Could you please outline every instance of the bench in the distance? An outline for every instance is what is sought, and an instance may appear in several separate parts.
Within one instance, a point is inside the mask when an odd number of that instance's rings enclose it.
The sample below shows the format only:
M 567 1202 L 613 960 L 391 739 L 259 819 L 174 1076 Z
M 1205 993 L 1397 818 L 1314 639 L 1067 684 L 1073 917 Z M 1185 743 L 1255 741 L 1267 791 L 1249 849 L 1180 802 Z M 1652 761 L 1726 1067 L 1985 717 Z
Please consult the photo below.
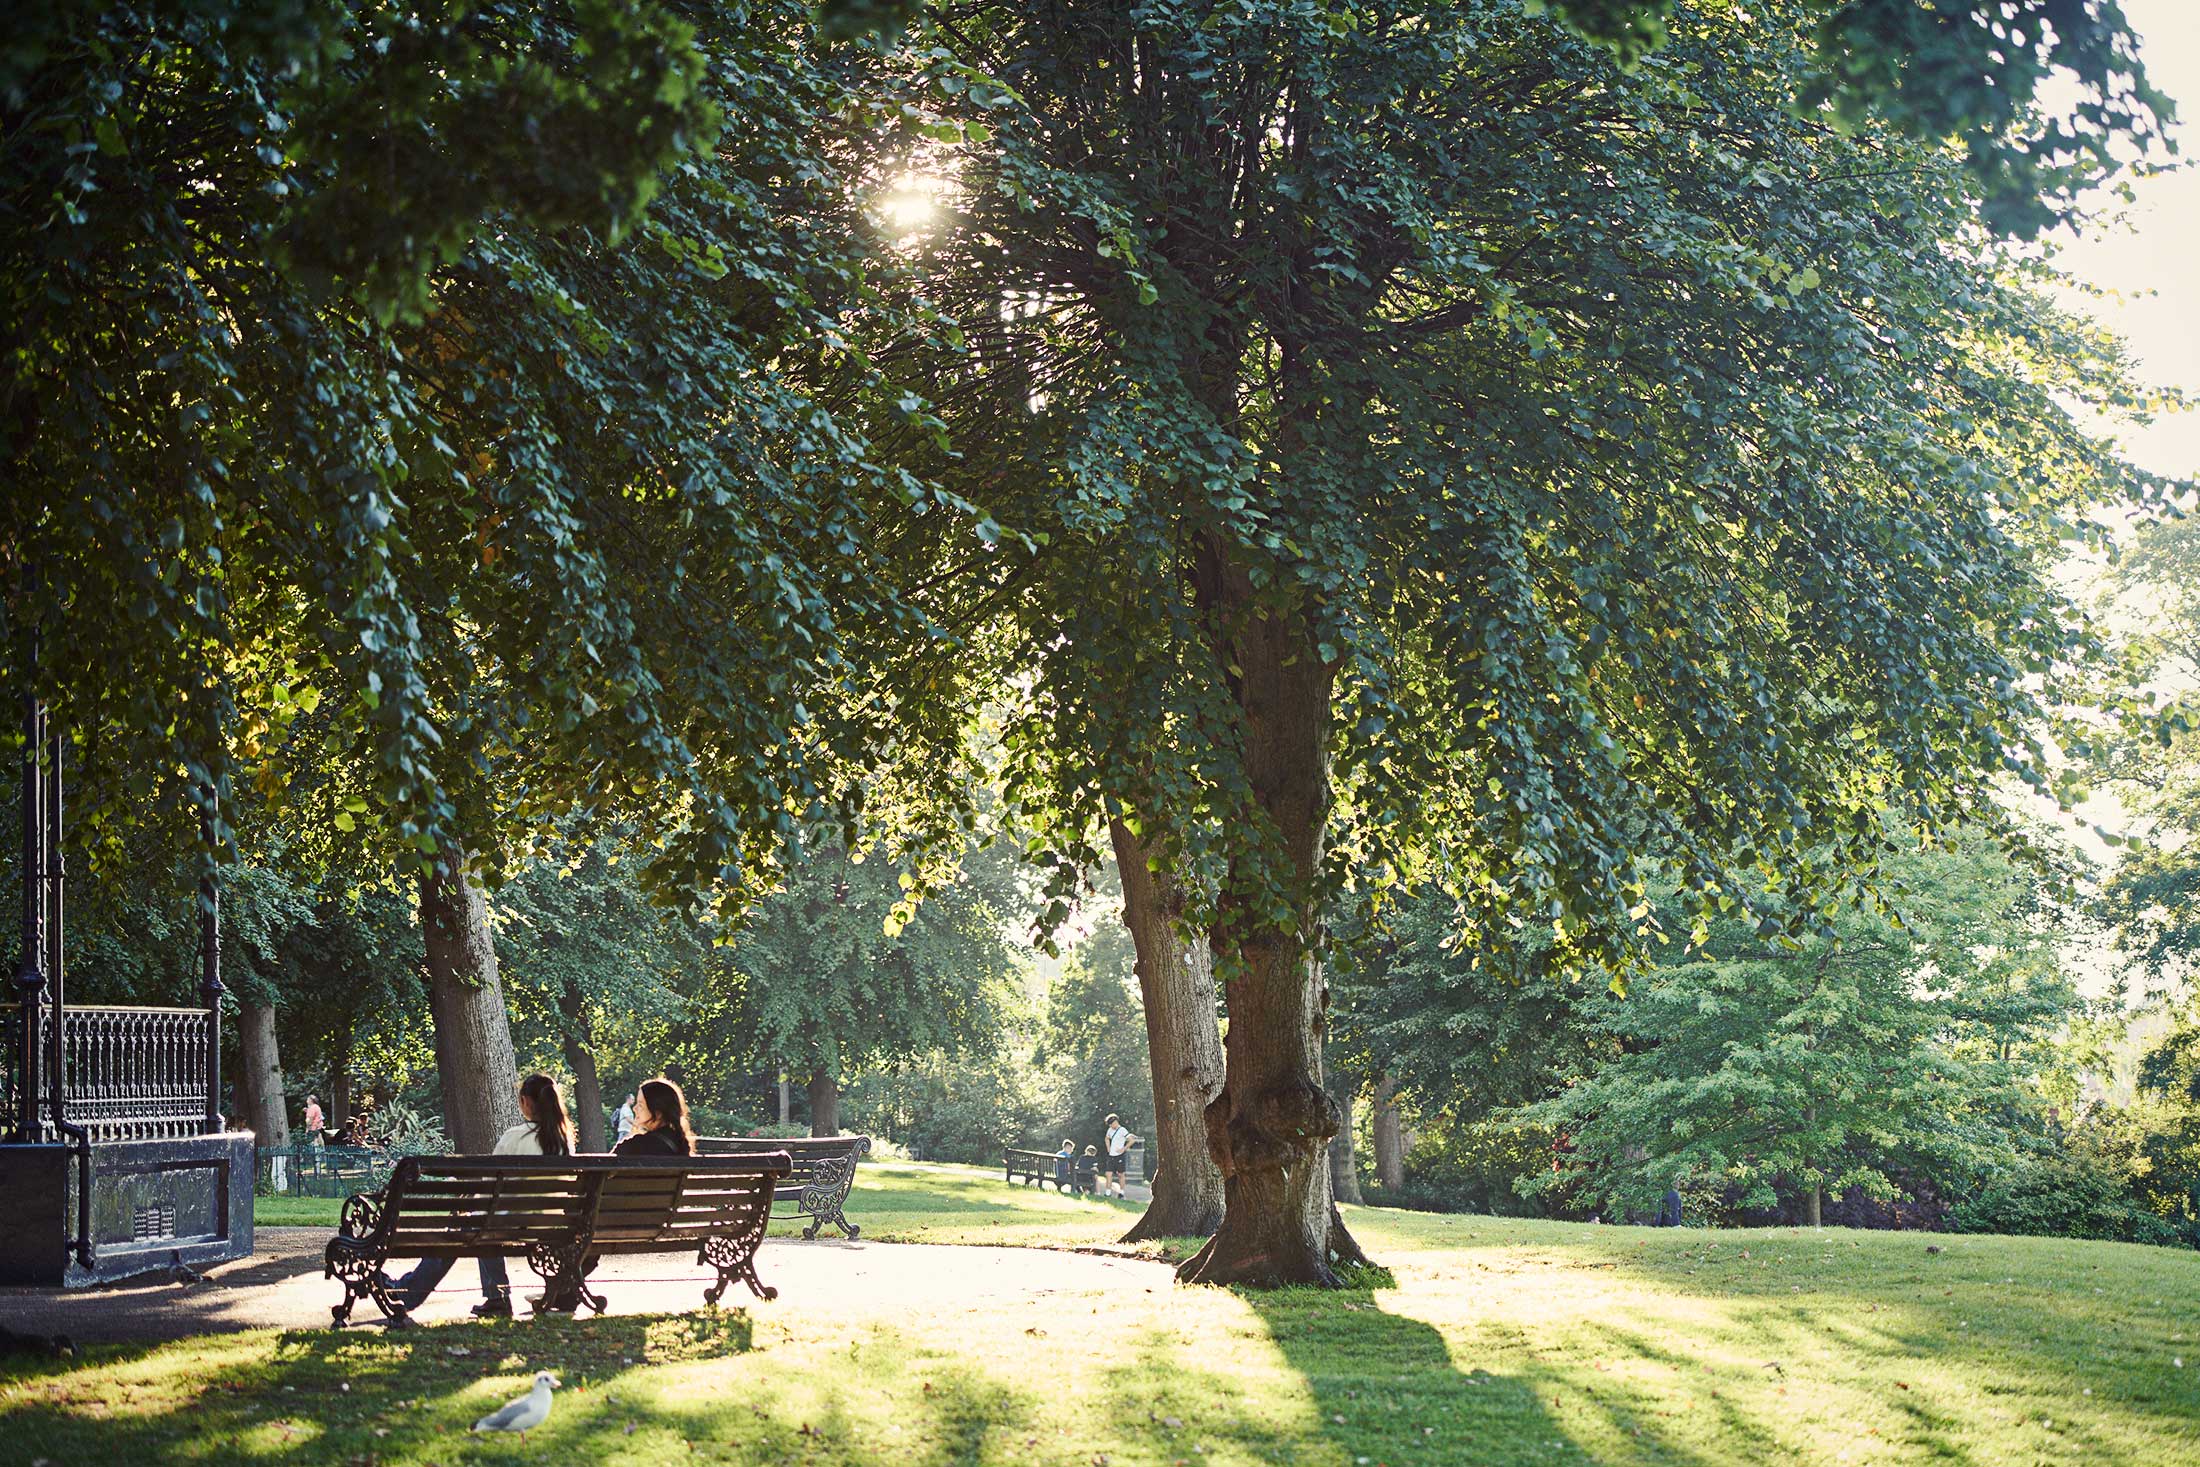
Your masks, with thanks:
M 812 1240 L 826 1223 L 834 1224 L 849 1240 L 860 1236 L 860 1227 L 848 1221 L 843 1211 L 860 1159 L 871 1151 L 873 1141 L 866 1135 L 847 1135 L 827 1137 L 697 1137 L 697 1147 L 702 1154 L 735 1156 L 785 1153 L 792 1169 L 778 1187 L 776 1202 L 794 1204 L 798 1214 L 813 1219 L 803 1230 L 803 1238 Z
M 774 1190 L 792 1165 L 783 1151 L 739 1156 L 407 1157 L 384 1188 L 347 1199 L 337 1234 L 326 1247 L 324 1274 L 344 1283 L 345 1298 L 331 1309 L 338 1326 L 346 1322 L 355 1303 L 365 1297 L 393 1320 L 406 1314 L 383 1282 L 390 1259 L 477 1259 L 488 1256 L 523 1259 L 544 1279 L 550 1307 L 606 1306 L 585 1281 L 598 1256 L 688 1251 L 717 1270 L 718 1279 L 704 1294 L 715 1305 L 732 1280 L 744 1281 L 762 1299 L 777 1297 L 755 1274 L 754 1255 L 767 1227 Z
M 1009 1148 L 1004 1148 L 1004 1182 L 1022 1181 L 1043 1188 L 1048 1183 L 1054 1183 L 1060 1191 L 1090 1192 L 1096 1190 L 1097 1166 L 1095 1159 L 1084 1157 L 1066 1158 L 1071 1162 L 1068 1178 L 1064 1177 L 1061 1164 L 1065 1159 L 1057 1153 Z

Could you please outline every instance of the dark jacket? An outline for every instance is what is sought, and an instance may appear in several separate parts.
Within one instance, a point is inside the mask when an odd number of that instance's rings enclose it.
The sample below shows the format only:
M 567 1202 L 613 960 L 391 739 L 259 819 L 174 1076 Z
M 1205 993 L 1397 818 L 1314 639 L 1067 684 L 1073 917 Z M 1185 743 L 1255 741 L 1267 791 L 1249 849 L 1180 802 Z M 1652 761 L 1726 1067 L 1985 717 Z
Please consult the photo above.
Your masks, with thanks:
M 629 1156 L 638 1155 L 689 1155 L 691 1150 L 683 1133 L 664 1128 L 642 1132 L 638 1132 L 617 1144 L 613 1149 L 615 1155 Z

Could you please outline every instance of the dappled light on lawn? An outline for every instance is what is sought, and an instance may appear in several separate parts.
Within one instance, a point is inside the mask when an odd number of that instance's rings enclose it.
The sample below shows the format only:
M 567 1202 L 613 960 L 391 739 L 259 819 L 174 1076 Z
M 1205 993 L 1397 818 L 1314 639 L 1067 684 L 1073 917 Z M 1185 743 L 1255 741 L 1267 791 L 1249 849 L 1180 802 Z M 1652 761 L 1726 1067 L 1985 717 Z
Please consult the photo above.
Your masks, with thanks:
M 1395 1286 L 1255 1293 L 1176 1285 L 1154 1264 L 1098 1289 L 1063 1261 L 1063 1285 L 1017 1294 L 974 1288 L 968 1301 L 913 1311 L 885 1290 L 817 1287 L 742 1311 L 431 1325 L 407 1332 L 263 1332 L 158 1346 L 95 1348 L 76 1361 L 12 1360 L 0 1369 L 0 1407 L 34 1455 L 52 1460 L 442 1463 L 963 1463 L 1128 1464 L 1368 1464 L 2057 1461 L 2144 1466 L 2200 1462 L 2200 1375 L 2189 1312 L 2200 1261 L 2176 1250 L 2088 1242 L 1850 1231 L 1647 1229 L 1353 1208 L 1347 1220 Z M 865 1169 L 848 1204 L 870 1238 L 1090 1248 L 1120 1232 L 1123 1210 L 1008 1185 L 985 1169 L 888 1163 Z M 558 1411 L 528 1442 L 481 1442 L 457 1456 L 467 1425 L 520 1391 L 539 1368 L 559 1374 Z M 1022 1252 L 1017 1267 L 1045 1271 L 1047 1255 Z

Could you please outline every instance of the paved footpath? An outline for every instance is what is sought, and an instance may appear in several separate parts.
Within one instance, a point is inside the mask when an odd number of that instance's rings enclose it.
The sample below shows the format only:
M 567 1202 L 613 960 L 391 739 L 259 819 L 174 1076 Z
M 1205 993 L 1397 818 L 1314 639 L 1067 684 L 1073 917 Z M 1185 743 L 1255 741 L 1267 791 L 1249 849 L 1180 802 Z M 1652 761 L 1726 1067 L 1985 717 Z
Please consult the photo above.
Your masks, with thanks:
M 790 1303 L 814 1310 L 959 1312 L 996 1301 L 1167 1288 L 1171 1267 L 1147 1260 L 1029 1248 L 768 1239 L 758 1253 L 758 1273 Z M 204 1283 L 180 1285 L 160 1277 L 80 1292 L 0 1287 L 0 1325 L 21 1332 L 67 1336 L 76 1343 L 159 1340 L 251 1328 L 326 1328 L 341 1287 L 321 1274 L 328 1228 L 258 1228 L 256 1255 L 210 1270 Z M 698 1308 L 715 1273 L 680 1255 L 640 1255 L 604 1259 L 590 1281 L 615 1314 L 684 1312 Z M 460 1261 L 416 1317 L 425 1323 L 464 1318 L 480 1297 L 474 1264 Z M 510 1267 L 523 1318 L 526 1294 L 541 1287 L 529 1268 L 517 1262 Z M 725 1305 L 771 1309 L 737 1282 L 724 1297 Z M 354 1309 L 353 1328 L 380 1327 L 380 1315 L 364 1300 Z

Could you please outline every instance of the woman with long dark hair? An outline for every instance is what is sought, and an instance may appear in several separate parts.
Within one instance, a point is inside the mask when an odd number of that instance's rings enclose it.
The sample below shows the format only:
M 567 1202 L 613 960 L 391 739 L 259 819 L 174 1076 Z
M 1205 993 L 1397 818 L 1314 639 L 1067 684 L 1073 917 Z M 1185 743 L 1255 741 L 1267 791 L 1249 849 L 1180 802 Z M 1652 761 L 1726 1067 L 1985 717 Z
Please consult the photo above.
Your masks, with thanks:
M 493 1154 L 515 1156 L 569 1156 L 575 1151 L 573 1131 L 555 1081 L 548 1075 L 534 1072 L 519 1083 L 518 1100 L 522 1121 L 504 1130 L 495 1145 Z M 480 1317 L 511 1317 L 513 1313 L 508 1272 L 504 1258 L 486 1255 L 478 1260 L 484 1298 L 471 1312 Z M 450 1270 L 454 1259 L 424 1259 L 407 1274 L 389 1283 L 406 1311 L 419 1307 Z
M 613 1148 L 617 1155 L 694 1155 L 694 1136 L 684 1095 L 679 1086 L 669 1079 L 660 1076 L 643 1082 L 639 1089 L 641 1104 L 634 1133 Z

